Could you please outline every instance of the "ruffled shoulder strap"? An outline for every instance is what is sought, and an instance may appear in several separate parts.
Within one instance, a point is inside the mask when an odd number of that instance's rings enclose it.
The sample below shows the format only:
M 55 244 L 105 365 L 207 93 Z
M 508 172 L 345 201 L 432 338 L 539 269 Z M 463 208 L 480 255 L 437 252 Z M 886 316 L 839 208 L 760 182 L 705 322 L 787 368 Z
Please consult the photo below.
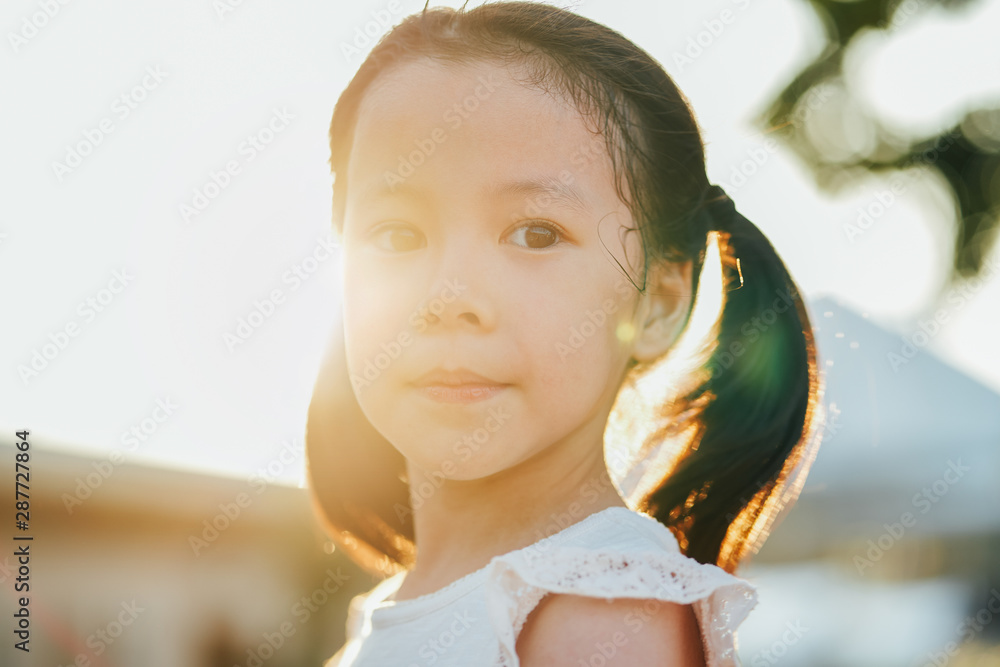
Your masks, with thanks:
M 650 546 L 649 550 L 625 550 L 606 547 L 596 549 L 577 546 L 555 546 L 540 554 L 526 548 L 492 559 L 488 571 L 485 593 L 489 617 L 499 639 L 500 653 L 495 664 L 506 667 L 515 667 L 520 664 L 515 649 L 516 639 L 528 616 L 547 593 L 570 594 L 592 597 L 654 599 L 682 604 L 693 604 L 700 628 L 708 667 L 739 667 L 735 631 L 757 603 L 756 588 L 745 580 L 737 577 L 714 565 L 701 563 L 679 552 Z

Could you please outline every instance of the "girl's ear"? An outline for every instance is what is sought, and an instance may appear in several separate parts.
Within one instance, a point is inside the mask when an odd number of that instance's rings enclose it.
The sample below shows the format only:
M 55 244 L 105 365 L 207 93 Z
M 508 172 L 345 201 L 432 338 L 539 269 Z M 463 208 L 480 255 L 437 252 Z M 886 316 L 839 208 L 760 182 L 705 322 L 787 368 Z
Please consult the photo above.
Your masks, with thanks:
M 692 260 L 681 263 L 661 262 L 653 265 L 649 271 L 645 292 L 641 296 L 636 310 L 635 333 L 632 349 L 632 357 L 641 362 L 649 362 L 659 357 L 669 350 L 681 333 L 693 301 L 692 286 Z

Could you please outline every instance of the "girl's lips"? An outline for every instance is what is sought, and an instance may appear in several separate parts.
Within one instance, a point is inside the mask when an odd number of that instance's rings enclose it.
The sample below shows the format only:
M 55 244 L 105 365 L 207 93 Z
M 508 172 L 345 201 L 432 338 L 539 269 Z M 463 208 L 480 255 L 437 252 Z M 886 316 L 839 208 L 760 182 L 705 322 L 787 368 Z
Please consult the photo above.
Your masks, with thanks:
M 500 384 L 477 384 L 470 383 L 457 385 L 437 384 L 432 384 L 416 387 L 417 391 L 429 399 L 440 402 L 453 403 L 470 403 L 488 399 L 502 392 L 508 386 Z

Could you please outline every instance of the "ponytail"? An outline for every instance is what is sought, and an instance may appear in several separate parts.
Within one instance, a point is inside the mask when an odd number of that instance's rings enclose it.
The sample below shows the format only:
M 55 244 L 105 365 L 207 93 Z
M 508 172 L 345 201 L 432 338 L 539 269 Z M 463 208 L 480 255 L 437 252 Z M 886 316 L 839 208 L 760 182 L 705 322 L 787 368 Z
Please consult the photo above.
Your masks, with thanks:
M 717 329 L 716 345 L 704 367 L 706 381 L 677 400 L 674 429 L 693 424 L 693 436 L 668 475 L 638 502 L 638 508 L 662 522 L 673 531 L 686 555 L 700 562 L 715 564 L 733 573 L 744 556 L 760 548 L 778 511 L 793 503 L 816 450 L 808 444 L 818 396 L 818 377 L 814 339 L 804 303 L 782 260 L 760 229 L 738 212 L 721 187 L 713 186 L 707 191 L 711 198 L 695 220 L 720 234 L 720 252 L 728 284 Z M 690 412 L 691 406 L 704 405 L 695 415 Z

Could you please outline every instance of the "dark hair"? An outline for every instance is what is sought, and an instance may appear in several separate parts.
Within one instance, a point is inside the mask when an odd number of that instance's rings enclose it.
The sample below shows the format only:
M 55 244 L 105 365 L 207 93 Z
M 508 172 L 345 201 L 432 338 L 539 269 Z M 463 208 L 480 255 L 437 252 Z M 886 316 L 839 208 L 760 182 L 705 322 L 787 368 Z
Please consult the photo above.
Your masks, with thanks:
M 398 64 L 428 57 L 452 63 L 488 61 L 527 66 L 531 85 L 554 86 L 601 128 L 612 161 L 619 197 L 628 204 L 642 241 L 647 271 L 653 261 L 693 261 L 693 289 L 696 294 L 710 229 L 720 229 L 720 251 L 730 288 L 739 280 L 742 285 L 724 294 L 724 308 L 715 330 L 717 344 L 687 392 L 648 418 L 665 420 L 673 433 L 692 427 L 671 471 L 633 506 L 671 528 L 686 556 L 733 571 L 745 555 L 759 548 L 778 510 L 793 503 L 811 461 L 810 428 L 815 418 L 819 385 L 813 336 L 804 304 L 780 257 L 760 230 L 732 208 L 713 209 L 701 135 L 688 103 L 658 62 L 616 31 L 566 10 L 533 2 L 494 2 L 471 9 L 434 8 L 405 18 L 379 41 L 339 98 L 330 125 L 331 166 L 335 177 L 333 204 L 335 226 L 341 230 L 347 186 L 347 166 L 359 104 L 374 79 Z M 316 385 L 307 425 L 308 474 L 314 506 L 335 540 L 365 569 L 390 573 L 414 563 L 413 528 L 409 500 L 404 458 L 365 419 L 347 377 L 342 330 L 338 330 Z M 774 319 L 750 341 L 745 328 L 763 314 Z M 659 431 L 650 440 L 664 439 L 666 431 Z

